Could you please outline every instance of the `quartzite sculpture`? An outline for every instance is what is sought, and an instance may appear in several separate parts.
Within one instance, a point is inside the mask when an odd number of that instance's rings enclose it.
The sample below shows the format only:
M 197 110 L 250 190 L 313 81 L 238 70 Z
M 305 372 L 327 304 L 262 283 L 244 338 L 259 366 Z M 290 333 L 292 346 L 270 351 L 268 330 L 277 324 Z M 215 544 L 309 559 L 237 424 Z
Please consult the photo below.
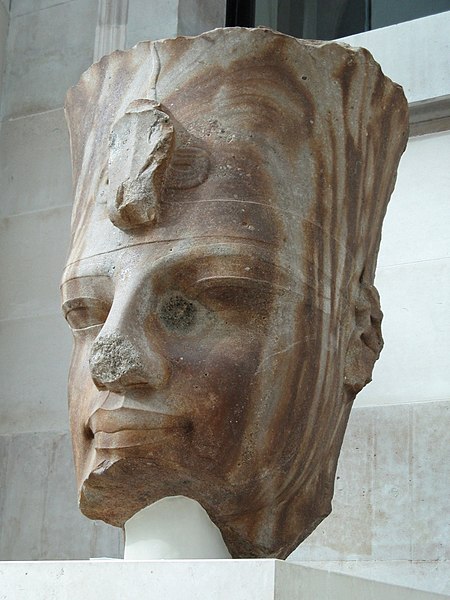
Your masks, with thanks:
M 201 36 L 140 43 L 129 51 L 117 51 L 90 67 L 68 94 L 66 108 L 70 132 L 75 192 L 71 248 L 62 283 L 63 308 L 75 339 L 69 384 L 70 417 L 81 510 L 89 517 L 120 526 L 142 508 L 166 496 L 181 495 L 198 500 L 218 526 L 233 557 L 286 557 L 331 510 L 335 468 L 353 399 L 368 381 L 382 345 L 379 297 L 373 283 L 382 222 L 407 137 L 407 105 L 400 87 L 384 76 L 369 52 L 335 43 L 298 40 L 266 29 L 216 29 Z

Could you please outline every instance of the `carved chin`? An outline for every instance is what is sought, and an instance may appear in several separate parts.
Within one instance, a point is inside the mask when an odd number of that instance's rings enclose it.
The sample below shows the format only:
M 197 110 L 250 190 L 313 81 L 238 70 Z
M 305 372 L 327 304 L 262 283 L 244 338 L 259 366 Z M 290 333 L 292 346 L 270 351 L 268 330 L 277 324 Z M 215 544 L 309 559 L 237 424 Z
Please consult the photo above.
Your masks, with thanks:
M 304 494 L 300 501 L 291 500 L 280 504 L 271 504 L 258 510 L 250 510 L 233 515 L 220 513 L 219 507 L 228 503 L 223 501 L 223 488 L 220 497 L 208 497 L 203 485 L 203 491 L 198 495 L 198 486 L 186 481 L 183 487 L 176 479 L 163 486 L 156 484 L 154 494 L 150 481 L 158 475 L 149 464 L 144 469 L 142 464 L 133 464 L 133 461 L 119 459 L 112 462 L 105 461 L 89 477 L 82 486 L 79 501 L 80 510 L 89 518 L 102 520 L 112 525 L 122 527 L 127 520 L 140 510 L 162 498 L 169 496 L 182 495 L 196 500 L 204 507 L 212 521 L 217 525 L 233 558 L 271 557 L 286 558 L 317 526 L 331 511 L 332 488 L 328 493 L 313 493 L 309 499 Z M 137 475 L 134 490 L 130 490 L 130 471 Z M 117 507 L 117 494 L 128 500 L 121 506 Z M 139 485 L 146 476 L 144 493 Z M 121 479 L 126 474 L 127 480 Z

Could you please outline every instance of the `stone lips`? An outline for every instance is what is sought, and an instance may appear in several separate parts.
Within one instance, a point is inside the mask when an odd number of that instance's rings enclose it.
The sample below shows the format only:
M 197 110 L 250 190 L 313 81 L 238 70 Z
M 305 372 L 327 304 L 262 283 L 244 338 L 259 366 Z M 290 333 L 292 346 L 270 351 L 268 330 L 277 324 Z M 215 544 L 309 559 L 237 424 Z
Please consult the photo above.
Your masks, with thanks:
M 265 334 L 264 346 L 243 370 L 243 377 L 254 382 L 234 447 L 223 461 L 227 463 L 226 477 L 199 458 L 188 458 L 196 443 L 197 425 L 189 418 L 189 405 L 180 400 L 184 416 L 176 426 L 168 418 L 162 439 L 137 438 L 133 449 L 100 459 L 91 450 L 124 442 L 98 436 L 96 442 L 79 436 L 76 414 L 72 423 L 81 508 L 87 515 L 119 526 L 145 505 L 167 495 L 183 494 L 199 500 L 219 527 L 233 556 L 287 556 L 330 511 L 337 457 L 354 395 L 368 382 L 381 346 L 379 299 L 373 281 L 382 221 L 395 180 L 396 167 L 407 140 L 407 108 L 401 89 L 384 76 L 368 52 L 333 43 L 301 41 L 263 29 L 230 29 L 212 31 L 201 36 L 142 43 L 127 52 L 116 52 L 91 67 L 68 95 L 66 106 L 70 130 L 75 189 L 72 247 L 65 278 L 80 277 L 83 262 L 147 244 L 201 245 L 214 240 L 214 230 L 220 230 L 223 240 L 263 246 L 274 254 L 271 260 L 292 275 L 288 283 L 277 278 L 275 284 L 289 288 Z M 100 197 L 108 185 L 105 172 L 110 132 L 132 102 L 144 98 L 155 102 L 169 117 L 175 132 L 175 149 L 161 192 L 158 224 L 132 230 L 115 228 Z M 254 457 L 255 477 L 240 477 L 246 455 Z M 215 415 L 217 427 L 229 417 L 225 407 Z M 158 461 L 165 443 L 168 447 L 165 468 Z M 260 403 L 250 399 L 258 385 Z M 273 357 L 284 357 L 283 371 Z M 296 306 L 294 294 L 301 295 L 303 301 Z M 272 299 L 260 309 L 270 311 Z

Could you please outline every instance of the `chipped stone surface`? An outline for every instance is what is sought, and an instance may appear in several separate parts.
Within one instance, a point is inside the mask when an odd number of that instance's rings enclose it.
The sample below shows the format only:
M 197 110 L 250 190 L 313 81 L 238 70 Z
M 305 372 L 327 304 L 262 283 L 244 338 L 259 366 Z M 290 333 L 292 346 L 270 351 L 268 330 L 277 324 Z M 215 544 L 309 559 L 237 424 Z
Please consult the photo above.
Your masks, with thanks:
M 330 513 L 336 464 L 352 401 L 368 381 L 382 345 L 379 300 L 373 281 L 383 217 L 395 180 L 396 167 L 407 138 L 407 107 L 401 88 L 386 78 L 367 51 L 333 43 L 303 41 L 262 29 L 231 28 L 209 32 L 198 37 L 142 43 L 127 52 L 116 52 L 92 66 L 69 92 L 66 105 L 70 133 L 75 189 L 71 250 L 62 285 L 64 311 L 74 333 L 75 343 L 69 385 L 70 414 L 81 509 L 87 516 L 120 526 L 138 510 L 167 495 L 184 495 L 200 502 L 220 529 L 233 557 L 286 556 Z M 156 106 L 173 129 L 173 141 L 148 152 L 144 122 L 140 118 L 134 137 L 117 125 L 133 103 Z M 161 164 L 157 193 L 151 193 L 156 218 L 147 218 L 148 183 L 122 223 L 115 219 L 106 201 L 123 182 L 149 170 L 154 174 Z M 130 174 L 118 168 L 107 178 L 111 133 L 118 130 Z
M 172 153 L 174 138 L 174 131 L 167 115 L 158 109 L 154 102 L 147 100 L 139 100 L 131 103 L 124 116 L 119 119 L 112 129 L 109 142 L 108 181 L 106 186 L 109 191 L 108 204 L 109 216 L 113 224 L 122 229 L 126 229 L 150 223 L 157 220 L 157 210 L 160 204 L 165 175 Z

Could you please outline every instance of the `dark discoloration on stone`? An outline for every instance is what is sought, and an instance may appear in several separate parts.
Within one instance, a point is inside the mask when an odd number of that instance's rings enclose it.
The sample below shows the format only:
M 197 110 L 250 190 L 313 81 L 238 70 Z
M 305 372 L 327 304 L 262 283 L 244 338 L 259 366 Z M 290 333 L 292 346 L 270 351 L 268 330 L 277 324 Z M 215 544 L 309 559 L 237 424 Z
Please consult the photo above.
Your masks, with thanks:
M 179 294 L 175 294 L 170 296 L 164 300 L 160 309 L 160 316 L 165 326 L 174 331 L 187 331 L 194 325 L 196 317 L 197 310 L 194 303 L 187 300 Z
M 120 526 L 137 511 L 165 496 L 184 495 L 200 502 L 221 531 L 233 557 L 286 557 L 330 511 L 336 465 L 352 402 L 357 392 L 368 382 L 382 345 L 379 299 L 373 283 L 381 226 L 407 135 L 406 102 L 400 88 L 385 77 L 368 52 L 332 43 L 302 41 L 262 29 L 234 29 L 212 31 L 196 38 L 143 43 L 126 52 L 115 52 L 90 68 L 68 95 L 66 107 L 70 129 L 75 190 L 72 245 L 62 287 L 68 319 L 74 328 L 75 344 L 70 379 L 70 412 L 81 509 L 87 516 Z M 136 100 L 168 117 L 169 143 L 149 150 L 148 143 L 116 126 Z M 155 167 L 154 176 L 133 196 L 129 213 L 110 203 L 115 189 Z M 109 174 L 107 160 L 113 128 L 138 161 L 126 163 Z

